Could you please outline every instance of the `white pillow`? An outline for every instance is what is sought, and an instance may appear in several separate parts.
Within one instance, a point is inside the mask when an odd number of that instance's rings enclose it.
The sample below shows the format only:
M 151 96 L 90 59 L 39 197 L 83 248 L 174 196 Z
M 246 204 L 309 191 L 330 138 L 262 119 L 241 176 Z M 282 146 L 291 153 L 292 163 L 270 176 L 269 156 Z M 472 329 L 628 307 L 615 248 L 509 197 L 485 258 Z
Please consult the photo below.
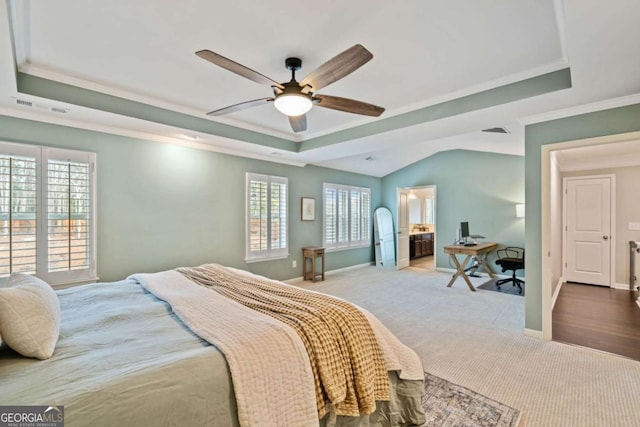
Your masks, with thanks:
M 9 286 L 8 279 L 8 277 L 6 280 L 2 281 L 0 281 L 0 288 L 8 287 Z M 0 332 L 0 345 L 2 345 L 2 340 L 1 329 Z
M 0 288 L 0 333 L 5 344 L 23 356 L 41 359 L 46 359 L 52 356 L 59 336 L 60 326 L 60 306 L 57 294 L 47 283 L 33 276 L 20 273 L 13 273 L 7 282 L 7 287 Z

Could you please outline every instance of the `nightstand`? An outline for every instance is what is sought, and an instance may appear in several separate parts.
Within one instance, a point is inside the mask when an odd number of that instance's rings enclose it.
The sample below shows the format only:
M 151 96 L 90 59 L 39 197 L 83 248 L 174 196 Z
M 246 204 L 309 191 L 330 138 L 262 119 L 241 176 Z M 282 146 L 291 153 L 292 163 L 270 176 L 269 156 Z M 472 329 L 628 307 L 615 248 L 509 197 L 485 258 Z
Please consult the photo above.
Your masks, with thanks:
M 316 277 L 321 276 L 324 282 L 325 260 L 325 247 L 302 247 L 303 255 L 303 280 L 311 280 L 312 282 L 316 282 Z M 317 258 L 321 258 L 321 270 L 317 272 L 316 268 L 317 262 L 316 263 Z M 310 273 L 307 269 L 307 263 L 310 258 L 311 264 L 311 270 Z

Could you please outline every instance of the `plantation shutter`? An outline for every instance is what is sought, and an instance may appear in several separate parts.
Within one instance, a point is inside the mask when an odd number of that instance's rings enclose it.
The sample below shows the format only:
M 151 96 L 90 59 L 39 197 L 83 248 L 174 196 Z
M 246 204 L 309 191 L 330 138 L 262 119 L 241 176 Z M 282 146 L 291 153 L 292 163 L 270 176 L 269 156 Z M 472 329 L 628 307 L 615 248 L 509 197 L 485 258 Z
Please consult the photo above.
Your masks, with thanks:
M 281 258 L 288 256 L 288 205 L 287 201 L 288 195 L 287 189 L 288 185 L 287 178 L 257 174 L 247 173 L 247 197 L 246 258 L 247 262 Z
M 28 156 L 18 156 L 1 154 L 0 159 L 0 277 L 5 277 L 14 272 L 18 272 L 32 274 L 36 273 L 36 235 L 37 195 L 36 158 Z
M 33 274 L 52 284 L 96 281 L 94 189 L 95 154 L 85 152 L 0 142 L 0 282 L 14 272 Z
M 333 249 L 361 246 L 366 246 L 370 244 L 370 190 L 366 188 L 354 187 L 336 184 L 323 183 L 323 244 L 326 248 Z
M 54 160 L 49 160 L 48 165 L 47 216 L 48 252 L 48 272 L 79 270 L 89 267 L 90 257 L 90 165 L 86 163 Z
M 324 183 L 323 185 L 323 205 L 324 209 L 323 222 L 323 246 L 327 247 L 334 246 L 337 242 L 337 189 Z

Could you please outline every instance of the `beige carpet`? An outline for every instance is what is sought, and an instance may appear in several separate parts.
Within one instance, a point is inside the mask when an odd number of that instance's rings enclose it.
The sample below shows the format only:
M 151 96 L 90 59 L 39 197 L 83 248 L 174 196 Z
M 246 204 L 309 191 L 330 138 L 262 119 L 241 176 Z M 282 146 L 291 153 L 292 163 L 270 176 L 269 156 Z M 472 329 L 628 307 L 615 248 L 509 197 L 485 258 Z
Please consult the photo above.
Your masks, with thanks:
M 365 267 L 326 275 L 326 281 L 316 283 L 297 281 L 291 283 L 334 295 L 355 303 L 371 311 L 393 332 L 420 355 L 425 371 L 521 410 L 527 427 L 640 426 L 640 362 L 583 348 L 524 336 L 524 299 L 491 291 L 470 292 L 461 279 L 450 288 L 445 287 L 451 275 L 412 267 L 399 271 Z M 487 278 L 471 279 L 479 286 Z

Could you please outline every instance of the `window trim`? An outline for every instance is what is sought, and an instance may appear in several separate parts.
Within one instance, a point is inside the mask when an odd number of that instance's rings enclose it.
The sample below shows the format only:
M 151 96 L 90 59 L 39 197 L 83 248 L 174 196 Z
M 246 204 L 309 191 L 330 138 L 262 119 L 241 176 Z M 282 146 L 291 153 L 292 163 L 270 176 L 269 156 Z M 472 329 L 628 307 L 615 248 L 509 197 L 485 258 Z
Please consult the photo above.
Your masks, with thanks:
M 372 216 L 371 209 L 371 189 L 367 187 L 363 187 L 323 182 L 322 192 L 323 210 L 322 237 L 323 247 L 329 252 L 352 249 L 371 247 L 372 244 L 371 239 L 372 234 L 371 227 L 371 220 Z M 327 221 L 327 201 L 326 190 L 329 188 L 348 192 L 347 199 L 348 204 L 346 213 L 347 221 L 347 232 L 348 241 L 332 243 L 326 241 Z M 369 200 L 368 216 L 367 239 L 351 241 L 352 230 L 351 203 L 352 200 L 351 193 L 355 191 L 368 194 Z M 338 224 L 335 225 L 338 229 Z
M 52 285 L 67 285 L 94 282 L 98 280 L 97 271 L 97 216 L 96 153 L 72 149 L 57 148 L 0 141 L 0 150 L 2 154 L 30 156 L 36 158 L 36 271 L 35 276 Z M 48 160 L 60 160 L 87 163 L 89 167 L 89 208 L 88 223 L 89 229 L 88 258 L 89 264 L 87 268 L 64 271 L 48 272 L 48 265 L 48 210 Z M 0 281 L 7 281 L 3 277 Z
M 270 175 L 247 172 L 245 179 L 245 263 L 251 263 L 289 258 L 289 186 L 287 177 L 274 176 Z M 250 210 L 251 212 L 250 185 L 250 181 L 259 181 L 266 182 L 268 187 L 267 194 L 267 226 L 268 224 L 267 236 L 270 236 L 271 212 L 270 208 L 271 192 L 271 183 L 279 183 L 285 185 L 285 204 L 284 208 L 285 216 L 285 229 L 286 235 L 284 248 L 271 249 L 271 240 L 267 237 L 267 249 L 259 251 L 251 251 L 251 225 Z

